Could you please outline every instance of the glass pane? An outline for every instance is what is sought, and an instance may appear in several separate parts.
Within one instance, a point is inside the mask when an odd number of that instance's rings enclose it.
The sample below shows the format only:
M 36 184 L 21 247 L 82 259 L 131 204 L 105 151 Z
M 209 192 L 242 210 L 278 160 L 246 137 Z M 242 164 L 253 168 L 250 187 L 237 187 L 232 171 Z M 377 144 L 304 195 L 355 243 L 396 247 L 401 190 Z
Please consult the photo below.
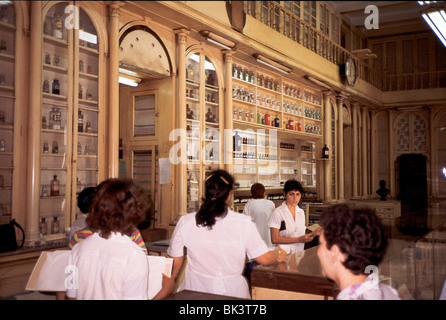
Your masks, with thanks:
M 139 96 L 135 97 L 134 104 L 134 136 L 155 136 L 155 94 L 148 94 L 150 95 Z
M 397 150 L 400 151 L 408 151 L 409 149 L 409 115 L 405 115 L 400 118 L 400 119 L 397 126 Z

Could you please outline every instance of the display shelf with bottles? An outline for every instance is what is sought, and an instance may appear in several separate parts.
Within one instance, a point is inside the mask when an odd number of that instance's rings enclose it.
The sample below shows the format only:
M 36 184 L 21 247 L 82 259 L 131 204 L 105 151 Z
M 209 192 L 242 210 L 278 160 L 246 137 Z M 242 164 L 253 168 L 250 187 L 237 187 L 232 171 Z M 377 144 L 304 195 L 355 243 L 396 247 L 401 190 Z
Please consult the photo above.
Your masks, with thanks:
M 299 168 L 298 155 L 298 151 L 296 147 L 298 145 L 298 141 L 295 139 L 281 139 L 279 142 L 280 154 L 279 152 L 280 173 L 279 177 L 280 185 L 283 185 L 287 180 L 295 178 L 298 176 Z
M 322 132 L 322 128 L 321 113 L 322 105 L 321 93 L 300 83 L 294 82 L 282 76 L 269 72 L 265 71 L 265 69 L 242 62 L 234 62 L 232 71 L 233 97 L 233 120 L 240 122 L 255 123 L 267 127 L 273 127 L 288 132 L 297 132 L 304 135 L 315 136 L 321 136 Z
M 257 135 L 254 131 L 234 130 L 233 141 L 233 172 L 236 177 L 236 186 L 239 188 L 246 188 L 248 187 L 257 180 Z
M 309 187 L 314 187 L 316 182 L 316 169 L 315 144 L 311 142 L 303 142 L 300 147 L 301 149 L 301 166 L 300 170 L 301 178 L 301 182 L 304 187 L 308 186 Z
M 14 163 L 14 139 L 15 95 L 15 50 L 16 32 L 14 3 L 5 3 L 0 6 L 0 224 L 10 223 L 12 211 L 12 199 Z
M 211 171 L 218 169 L 220 165 L 222 156 L 221 151 L 221 141 L 220 136 L 222 113 L 220 106 L 221 102 L 221 90 L 214 65 L 210 59 L 202 52 L 196 52 L 189 55 L 186 60 L 186 142 L 186 170 L 187 212 L 193 212 L 198 210 L 200 201 L 202 195 L 205 178 L 209 175 Z
M 41 234 L 45 241 L 65 237 L 65 231 L 77 217 L 76 196 L 83 188 L 97 185 L 99 169 L 99 119 L 100 115 L 99 104 L 99 53 L 96 29 L 84 9 L 79 8 L 79 18 L 81 29 L 67 28 L 62 24 L 67 15 L 63 12 L 68 2 L 61 2 L 50 6 L 43 19 L 42 64 L 41 146 L 40 176 L 41 194 L 39 207 L 41 222 L 45 219 L 47 234 Z

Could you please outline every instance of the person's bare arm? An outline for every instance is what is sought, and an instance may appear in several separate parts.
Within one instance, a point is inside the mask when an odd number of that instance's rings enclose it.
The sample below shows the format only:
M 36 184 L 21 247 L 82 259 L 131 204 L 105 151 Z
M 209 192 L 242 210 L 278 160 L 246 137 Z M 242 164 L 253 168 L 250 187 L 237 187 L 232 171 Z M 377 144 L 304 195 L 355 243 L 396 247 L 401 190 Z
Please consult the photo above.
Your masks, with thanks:
M 173 257 L 173 268 L 171 277 L 169 278 L 163 275 L 162 285 L 162 289 L 158 293 L 152 300 L 158 300 L 162 299 L 166 297 L 174 291 L 175 285 L 176 278 L 177 278 L 179 274 L 184 261 L 184 256 L 180 257 Z
M 302 243 L 306 243 L 311 241 L 315 238 L 313 233 L 306 234 L 302 236 L 296 237 L 284 237 L 279 235 L 279 229 L 275 228 L 270 228 L 271 236 L 271 240 L 273 244 L 285 244 Z

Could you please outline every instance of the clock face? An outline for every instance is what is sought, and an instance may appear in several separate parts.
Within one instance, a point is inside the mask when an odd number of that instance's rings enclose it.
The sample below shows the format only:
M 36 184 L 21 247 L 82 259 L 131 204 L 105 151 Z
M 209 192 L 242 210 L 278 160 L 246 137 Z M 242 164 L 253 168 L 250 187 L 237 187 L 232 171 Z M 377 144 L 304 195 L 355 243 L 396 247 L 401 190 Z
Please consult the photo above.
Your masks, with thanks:
M 345 74 L 347 82 L 350 86 L 354 86 L 354 83 L 355 85 L 357 75 L 356 70 L 356 66 L 354 61 L 352 57 L 350 55 L 347 59 L 345 66 Z

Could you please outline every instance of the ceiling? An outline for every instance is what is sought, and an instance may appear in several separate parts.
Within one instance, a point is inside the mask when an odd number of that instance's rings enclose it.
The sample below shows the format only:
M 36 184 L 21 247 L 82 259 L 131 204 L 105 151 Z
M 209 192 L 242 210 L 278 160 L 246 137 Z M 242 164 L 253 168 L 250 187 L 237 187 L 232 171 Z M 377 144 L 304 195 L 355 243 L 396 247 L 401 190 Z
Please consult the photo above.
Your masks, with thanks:
M 420 5 L 415 1 L 327 1 L 336 11 L 342 15 L 344 19 L 354 26 L 358 28 L 365 36 L 369 37 L 391 35 L 405 33 L 413 33 L 423 31 L 430 30 L 428 26 L 421 16 L 420 9 Z M 374 11 L 369 11 L 365 12 L 366 7 L 373 4 L 378 10 L 378 29 L 373 29 L 367 30 L 364 25 L 366 18 L 372 15 Z

